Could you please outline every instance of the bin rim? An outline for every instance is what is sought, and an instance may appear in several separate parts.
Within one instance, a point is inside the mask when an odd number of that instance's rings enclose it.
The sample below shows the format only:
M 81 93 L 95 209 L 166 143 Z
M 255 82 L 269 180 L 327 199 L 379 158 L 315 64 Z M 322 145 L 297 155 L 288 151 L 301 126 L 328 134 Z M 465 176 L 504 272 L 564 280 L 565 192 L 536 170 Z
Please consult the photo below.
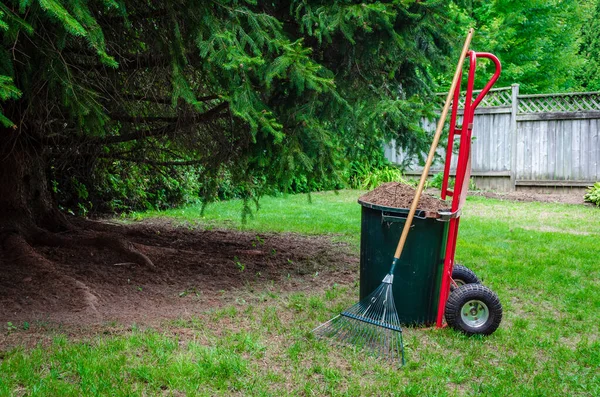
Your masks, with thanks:
M 407 208 L 388 207 L 371 203 L 358 199 L 358 203 L 365 207 L 373 209 L 387 212 L 391 212 L 399 214 L 407 214 L 411 211 Z M 446 209 L 439 210 L 438 212 L 432 211 L 428 211 L 420 209 L 417 209 L 415 215 L 416 217 L 421 218 L 429 218 L 438 219 L 443 216 L 439 212 L 445 213 L 450 210 Z

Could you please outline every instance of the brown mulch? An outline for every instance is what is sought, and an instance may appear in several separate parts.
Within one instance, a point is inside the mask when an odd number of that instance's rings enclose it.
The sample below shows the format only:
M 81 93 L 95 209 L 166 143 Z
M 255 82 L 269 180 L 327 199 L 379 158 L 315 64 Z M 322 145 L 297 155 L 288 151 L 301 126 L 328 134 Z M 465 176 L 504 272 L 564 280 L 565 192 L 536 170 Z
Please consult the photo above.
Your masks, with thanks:
M 469 192 L 469 195 L 478 196 L 503 200 L 523 202 L 544 202 L 553 203 L 574 204 L 578 205 L 581 204 L 588 205 L 591 203 L 586 203 L 583 198 L 584 194 L 578 191 L 575 191 L 571 193 L 541 193 L 525 191 L 502 192 L 482 191 L 476 191 L 474 192 Z
M 384 184 L 360 197 L 359 201 L 387 207 L 400 208 L 410 208 L 415 195 L 416 189 L 408 185 L 397 182 L 390 182 Z M 434 197 L 424 192 L 420 198 L 417 208 L 423 210 L 430 212 L 436 212 L 439 210 L 449 208 L 449 203 Z
M 124 324 L 141 323 L 159 323 L 164 320 L 198 313 L 243 299 L 259 299 L 261 292 L 311 291 L 325 288 L 335 283 L 351 283 L 357 278 L 358 260 L 346 244 L 333 242 L 329 237 L 319 236 L 310 237 L 293 234 L 276 234 L 222 230 L 203 230 L 174 226 L 167 221 L 154 219 L 131 225 L 101 223 L 102 228 L 132 242 L 136 248 L 154 262 L 156 269 L 123 261 L 115 252 L 106 249 L 34 247 L 38 252 L 53 263 L 57 273 L 71 277 L 74 282 L 69 284 L 46 268 L 22 268 L 0 256 L 0 325 L 28 323 L 32 325 L 47 323 L 90 325 L 117 321 Z M 96 298 L 92 309 L 82 301 L 82 285 Z

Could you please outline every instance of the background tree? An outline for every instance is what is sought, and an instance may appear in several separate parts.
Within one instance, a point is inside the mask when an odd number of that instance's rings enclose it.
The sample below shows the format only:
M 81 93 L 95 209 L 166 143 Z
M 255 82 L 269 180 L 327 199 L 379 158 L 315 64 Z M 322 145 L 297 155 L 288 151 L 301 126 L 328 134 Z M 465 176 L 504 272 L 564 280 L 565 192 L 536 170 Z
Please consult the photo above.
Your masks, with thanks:
M 581 32 L 581 48 L 580 53 L 583 58 L 583 64 L 579 76 L 579 80 L 583 89 L 589 91 L 600 91 L 600 1 L 596 1 L 595 7 L 590 7 L 591 11 L 583 24 Z M 588 2 L 592 5 L 592 2 Z
M 480 51 L 492 52 L 499 57 L 503 66 L 502 74 L 497 84 L 499 86 L 508 86 L 518 82 L 522 93 L 543 93 L 572 91 L 581 88 L 581 82 L 577 77 L 577 72 L 584 62 L 579 54 L 580 32 L 588 1 L 581 2 L 573 0 L 530 0 L 524 1 L 506 0 L 483 1 L 479 0 L 457 1 L 464 14 L 474 22 L 477 32 L 474 38 L 473 48 Z M 485 73 L 478 75 L 480 84 L 484 84 Z
M 0 27 L 3 31 L 3 51 L 0 56 L 3 137 L 0 143 L 0 234 L 5 252 L 22 262 L 43 261 L 30 248 L 38 244 L 60 246 L 76 244 L 113 247 L 132 260 L 152 266 L 151 261 L 121 239 L 92 230 L 63 216 L 57 202 L 69 189 L 82 199 L 139 183 L 156 198 L 166 182 L 176 184 L 178 179 L 167 172 L 175 167 L 188 166 L 207 200 L 217 192 L 216 181 L 225 173 L 245 201 L 254 199 L 267 188 L 292 186 L 299 179 L 337 183 L 346 155 L 381 153 L 381 140 L 393 136 L 410 148 L 418 148 L 424 137 L 417 125 L 433 88 L 431 70 L 442 70 L 455 35 L 454 13 L 444 1 L 400 1 L 372 2 L 291 0 L 282 3 L 234 0 L 149 2 L 130 1 L 24 0 L 0 2 Z M 157 175 L 163 175 L 162 187 L 152 185 Z M 76 229 L 78 233 L 60 234 L 54 232 Z M 125 175 L 124 168 L 140 174 Z

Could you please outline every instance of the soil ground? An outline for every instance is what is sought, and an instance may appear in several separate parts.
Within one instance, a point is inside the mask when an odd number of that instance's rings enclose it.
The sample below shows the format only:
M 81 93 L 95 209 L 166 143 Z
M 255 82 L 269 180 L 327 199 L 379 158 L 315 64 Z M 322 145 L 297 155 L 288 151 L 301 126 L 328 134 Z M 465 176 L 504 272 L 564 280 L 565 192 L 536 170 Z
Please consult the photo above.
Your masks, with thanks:
M 535 201 L 540 202 L 561 203 L 568 204 L 580 204 L 593 205 L 590 203 L 585 203 L 583 198 L 584 194 L 578 191 L 574 191 L 573 193 L 538 193 L 525 191 L 503 192 L 479 191 L 475 191 L 473 192 L 469 192 L 469 195 L 473 195 L 504 200 L 518 201 L 523 202 L 531 202 Z
M 138 250 L 153 259 L 156 269 L 122 261 L 117 254 L 109 250 L 37 247 L 38 252 L 53 262 L 57 272 L 68 275 L 86 286 L 97 300 L 92 308 L 83 302 L 77 284 L 60 282 L 45 270 L 18 267 L 0 257 L 0 324 L 17 323 L 91 326 L 113 322 L 124 324 L 157 324 L 164 320 L 186 316 L 230 303 L 249 293 L 299 291 L 325 289 L 334 283 L 351 284 L 358 276 L 358 258 L 352 255 L 348 246 L 323 236 L 310 237 L 293 234 L 271 234 L 225 230 L 201 230 L 175 226 L 163 220 L 153 219 L 130 225 L 104 223 L 101 227 L 131 241 Z

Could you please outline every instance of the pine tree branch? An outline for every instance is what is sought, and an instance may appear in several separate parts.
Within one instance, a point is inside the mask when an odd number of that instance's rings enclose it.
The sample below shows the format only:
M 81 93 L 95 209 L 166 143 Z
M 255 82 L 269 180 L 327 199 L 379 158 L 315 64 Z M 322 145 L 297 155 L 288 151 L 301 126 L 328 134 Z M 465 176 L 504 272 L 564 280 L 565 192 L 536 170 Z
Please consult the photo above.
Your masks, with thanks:
M 146 95 L 130 94 L 121 94 L 114 92 L 107 92 L 111 97 L 118 98 L 122 98 L 129 101 L 144 101 L 156 103 L 172 105 L 172 99 L 167 97 L 155 97 Z M 219 95 L 206 95 L 195 99 L 199 102 L 207 102 L 212 100 L 219 99 Z
M 169 55 L 165 55 L 159 56 L 155 54 L 144 54 L 125 57 L 127 58 L 117 57 L 115 59 L 119 64 L 118 68 L 114 69 L 103 64 L 97 62 L 97 55 L 91 56 L 87 54 L 81 54 L 73 52 L 69 52 L 70 56 L 75 54 L 76 58 L 69 57 L 69 64 L 77 67 L 84 68 L 88 70 L 105 70 L 126 71 L 158 67 L 169 67 L 173 58 Z
M 180 117 L 174 116 L 173 117 L 161 116 L 133 116 L 121 114 L 111 114 L 110 117 L 112 120 L 121 122 L 126 123 L 152 123 L 159 122 L 176 123 L 184 119 Z
M 222 118 L 227 117 L 230 112 L 222 112 L 228 108 L 229 102 L 223 102 L 217 106 L 197 116 L 184 119 L 187 123 L 172 122 L 165 126 L 151 129 L 139 130 L 130 133 L 113 136 L 103 137 L 87 137 L 75 138 L 71 136 L 52 134 L 41 139 L 39 143 L 43 145 L 57 146 L 66 145 L 78 145 L 82 146 L 97 145 L 109 145 L 133 141 L 152 137 L 169 135 L 178 131 L 182 131 L 189 127 Z
M 126 71 L 158 67 L 170 67 L 172 64 L 173 56 L 169 54 L 158 55 L 154 53 L 118 55 L 114 57 L 115 61 L 120 65 L 116 68 L 112 68 L 103 64 L 98 62 L 98 55 L 87 50 L 79 50 L 69 49 L 61 52 L 62 55 L 66 55 L 68 60 L 69 65 L 89 70 L 103 70 Z M 195 52 L 189 51 L 184 54 L 187 58 L 196 62 L 200 61 Z
M 168 15 L 168 9 L 158 9 L 149 11 L 133 13 L 128 13 L 127 20 L 131 22 L 163 17 Z M 110 22 L 111 25 L 117 22 L 121 21 L 125 21 L 125 17 L 118 15 L 108 15 L 97 18 L 100 22 L 103 21 Z
M 204 162 L 202 160 L 174 161 L 158 161 L 152 160 L 145 158 L 135 158 L 127 156 L 111 155 L 100 155 L 97 157 L 106 159 L 124 161 L 151 165 L 156 166 L 189 166 L 202 164 Z
M 194 125 L 210 121 L 224 116 L 227 114 L 220 111 L 227 109 L 229 105 L 228 102 L 224 102 L 219 105 L 202 114 L 190 119 L 190 123 L 186 125 L 182 125 L 179 123 L 172 123 L 166 126 L 149 130 L 141 130 L 126 134 L 94 139 L 90 142 L 94 144 L 104 144 L 108 145 L 132 141 L 149 137 L 167 135 L 172 133 L 180 129 Z

